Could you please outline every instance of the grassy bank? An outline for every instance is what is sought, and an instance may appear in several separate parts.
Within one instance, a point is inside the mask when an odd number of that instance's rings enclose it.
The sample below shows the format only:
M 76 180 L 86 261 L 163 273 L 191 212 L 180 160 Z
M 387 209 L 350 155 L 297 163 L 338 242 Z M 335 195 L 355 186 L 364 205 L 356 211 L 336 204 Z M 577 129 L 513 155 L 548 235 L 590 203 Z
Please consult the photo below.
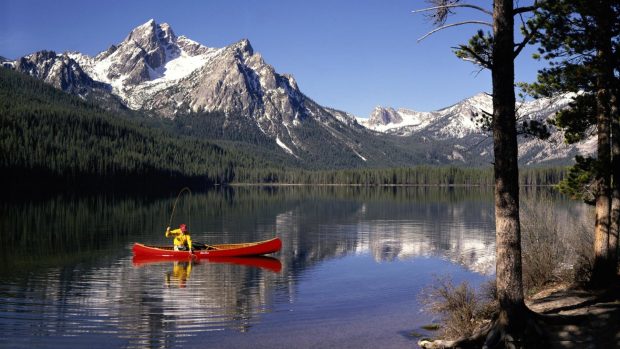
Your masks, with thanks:
M 523 264 L 522 275 L 525 294 L 527 299 L 540 298 L 541 292 L 561 288 L 579 288 L 584 286 L 590 278 L 593 259 L 590 213 L 583 216 L 560 215 L 548 194 L 542 193 L 539 195 L 531 196 L 521 202 L 521 225 L 522 259 Z M 439 339 L 448 339 L 467 338 L 473 335 L 476 330 L 489 323 L 495 315 L 498 308 L 493 279 L 477 290 L 466 282 L 456 285 L 449 279 L 437 279 L 433 284 L 427 286 L 419 296 L 427 312 L 439 317 L 441 321 L 437 335 Z

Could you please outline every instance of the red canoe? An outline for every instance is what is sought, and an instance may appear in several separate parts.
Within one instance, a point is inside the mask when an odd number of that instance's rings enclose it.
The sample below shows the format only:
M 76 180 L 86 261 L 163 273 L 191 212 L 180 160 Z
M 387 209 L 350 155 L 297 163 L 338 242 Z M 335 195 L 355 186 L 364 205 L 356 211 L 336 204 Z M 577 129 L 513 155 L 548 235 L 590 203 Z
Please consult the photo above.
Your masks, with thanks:
M 192 255 L 187 251 L 174 251 L 171 246 L 150 246 L 138 243 L 135 243 L 133 247 L 133 253 L 135 257 L 152 257 L 167 258 L 173 260 L 177 259 L 194 258 L 232 257 L 255 256 L 273 253 L 281 249 L 282 243 L 279 238 L 275 238 L 269 240 L 247 243 L 228 244 L 210 245 L 211 249 L 205 250 L 194 250 Z

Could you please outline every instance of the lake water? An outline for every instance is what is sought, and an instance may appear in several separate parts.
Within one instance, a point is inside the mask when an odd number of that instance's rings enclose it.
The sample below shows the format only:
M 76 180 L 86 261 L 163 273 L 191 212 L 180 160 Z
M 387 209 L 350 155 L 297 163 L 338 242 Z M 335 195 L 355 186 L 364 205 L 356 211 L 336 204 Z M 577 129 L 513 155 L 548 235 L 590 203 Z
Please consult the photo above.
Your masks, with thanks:
M 5 348 L 176 348 L 402 348 L 416 345 L 410 333 L 433 321 L 432 315 L 422 313 L 417 294 L 437 277 L 450 276 L 455 283 L 464 280 L 477 285 L 493 276 L 495 243 L 492 190 L 476 188 L 238 187 L 222 189 L 181 197 L 172 225 L 188 223 L 194 240 L 215 244 L 264 240 L 277 236 L 283 240 L 283 250 L 270 258 L 219 263 L 133 263 L 131 249 L 133 243 L 171 244 L 164 236 L 176 193 L 145 196 L 112 194 L 81 197 L 62 195 L 38 199 L 13 199 L 0 202 L 0 249 L 2 256 L 0 302 L 0 347 Z M 553 203 L 568 215 L 583 214 L 583 205 L 557 197 Z

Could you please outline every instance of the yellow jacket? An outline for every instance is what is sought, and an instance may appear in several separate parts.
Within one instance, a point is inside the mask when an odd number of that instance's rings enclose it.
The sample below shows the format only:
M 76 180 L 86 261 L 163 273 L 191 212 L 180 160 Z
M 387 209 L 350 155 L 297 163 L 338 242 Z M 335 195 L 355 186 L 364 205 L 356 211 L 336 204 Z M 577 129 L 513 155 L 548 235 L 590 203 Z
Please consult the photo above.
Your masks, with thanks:
M 192 249 L 192 242 L 189 233 L 184 233 L 179 229 L 169 230 L 169 227 L 166 231 L 165 236 L 167 237 L 174 236 L 173 244 L 180 247 L 183 246 Z

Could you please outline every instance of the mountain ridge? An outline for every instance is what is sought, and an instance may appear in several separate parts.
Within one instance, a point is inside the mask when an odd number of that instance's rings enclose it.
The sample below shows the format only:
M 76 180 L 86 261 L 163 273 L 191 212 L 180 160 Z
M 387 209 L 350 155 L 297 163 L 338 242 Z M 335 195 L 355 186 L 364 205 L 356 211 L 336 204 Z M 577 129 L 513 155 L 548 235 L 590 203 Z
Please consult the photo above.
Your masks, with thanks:
M 169 24 L 156 22 L 152 19 L 131 30 L 124 40 L 93 56 L 75 52 L 40 51 L 3 64 L 10 65 L 16 70 L 38 78 L 60 89 L 87 99 L 91 98 L 121 108 L 144 111 L 148 115 L 171 119 L 187 116 L 205 117 L 218 111 L 220 118 L 202 123 L 203 127 L 221 127 L 221 132 L 205 133 L 226 139 L 233 133 L 238 141 L 245 131 L 248 139 L 268 139 L 269 149 L 278 149 L 299 163 L 311 163 L 320 168 L 407 166 L 414 164 L 470 164 L 489 163 L 492 151 L 487 144 L 480 146 L 489 135 L 481 131 L 473 119 L 490 107 L 490 97 L 482 93 L 436 111 L 427 112 L 377 107 L 368 121 L 361 121 L 349 113 L 320 105 L 302 92 L 292 75 L 279 73 L 256 52 L 247 38 L 221 48 L 208 47 L 183 36 L 177 36 Z M 571 146 L 558 153 L 542 143 L 529 141 L 524 149 L 523 164 L 571 162 L 574 154 L 590 151 L 590 147 L 583 144 Z M 530 112 L 539 116 L 537 120 L 547 117 L 560 107 L 539 105 L 536 111 L 533 104 Z M 554 129 L 553 138 L 561 141 L 561 135 Z M 537 152 L 548 154 L 541 157 Z
M 492 96 L 486 93 L 480 93 L 450 106 L 429 112 L 420 112 L 403 108 L 376 107 L 368 119 L 357 119 L 361 124 L 370 129 L 382 133 L 401 137 L 435 141 L 436 142 L 450 142 L 449 146 L 453 148 L 452 159 L 461 162 L 466 162 L 467 158 L 463 153 L 464 150 L 477 152 L 479 156 L 491 163 L 492 143 L 489 131 L 483 130 L 484 116 L 492 114 Z M 565 160 L 569 160 L 578 154 L 594 154 L 596 145 L 593 136 L 576 144 L 565 144 L 563 132 L 550 125 L 547 125 L 550 135 L 549 139 L 544 140 L 525 134 L 518 135 L 520 163 L 525 165 L 544 164 L 558 164 Z M 543 124 L 558 111 L 567 107 L 572 100 L 573 94 L 566 94 L 552 98 L 545 98 L 529 101 L 522 101 L 517 104 L 518 123 L 535 121 Z

